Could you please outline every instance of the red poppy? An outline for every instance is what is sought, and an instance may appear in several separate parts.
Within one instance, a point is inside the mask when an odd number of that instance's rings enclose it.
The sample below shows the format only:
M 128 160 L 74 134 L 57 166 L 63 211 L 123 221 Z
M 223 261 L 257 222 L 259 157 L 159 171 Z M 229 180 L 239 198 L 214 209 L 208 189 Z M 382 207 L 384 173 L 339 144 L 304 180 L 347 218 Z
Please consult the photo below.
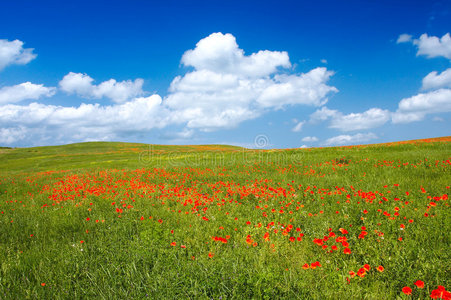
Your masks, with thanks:
M 344 254 L 349 254 L 347 255 L 351 254 L 351 250 L 349 248 L 345 248 L 343 251 Z
M 346 229 L 342 228 L 340 228 L 339 231 L 343 234 L 348 234 L 348 231 Z
M 420 289 L 424 288 L 424 282 L 420 280 L 418 280 L 414 283 L 418 288 L 422 288 Z
M 437 289 L 432 291 L 430 297 L 434 299 L 451 299 L 451 292 L 447 291 L 446 290 L 443 286 L 438 286 L 438 288 Z
M 412 290 L 411 288 L 406 286 L 407 287 L 403 287 L 402 289 L 402 292 L 407 295 L 411 295 L 412 294 Z
M 383 272 L 384 271 L 384 267 L 380 265 L 377 269 L 379 272 Z

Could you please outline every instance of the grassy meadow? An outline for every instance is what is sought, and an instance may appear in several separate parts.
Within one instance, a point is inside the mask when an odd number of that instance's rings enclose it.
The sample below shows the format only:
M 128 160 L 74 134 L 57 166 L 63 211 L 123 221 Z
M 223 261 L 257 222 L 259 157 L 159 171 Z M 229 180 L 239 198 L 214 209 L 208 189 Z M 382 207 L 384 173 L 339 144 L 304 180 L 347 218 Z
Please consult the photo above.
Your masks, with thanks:
M 238 147 L 217 145 L 191 146 L 171 146 L 101 142 L 30 148 L 0 148 L 0 299 L 147 299 L 175 298 L 190 299 L 398 299 L 429 299 L 436 296 L 448 297 L 451 289 L 451 215 L 448 197 L 451 193 L 451 137 L 424 140 L 362 146 L 277 150 L 249 150 Z

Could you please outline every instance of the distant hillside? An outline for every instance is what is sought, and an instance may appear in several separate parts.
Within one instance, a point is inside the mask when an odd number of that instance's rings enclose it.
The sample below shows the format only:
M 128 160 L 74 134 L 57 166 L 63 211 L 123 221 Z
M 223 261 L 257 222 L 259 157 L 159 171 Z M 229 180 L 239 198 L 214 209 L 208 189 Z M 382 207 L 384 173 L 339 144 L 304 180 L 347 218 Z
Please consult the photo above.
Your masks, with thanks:
M 447 151 L 451 136 L 443 137 L 386 143 L 335 147 L 296 149 L 280 149 L 258 150 L 226 145 L 153 145 L 137 143 L 107 142 L 93 142 L 77 143 L 65 145 L 23 148 L 12 148 L 4 147 L 0 148 L 0 174 L 57 170 L 106 169 L 134 169 L 150 167 L 199 166 L 200 161 L 204 167 L 220 165 L 224 163 L 245 164 L 252 163 L 252 159 L 278 162 L 282 157 L 287 163 L 293 154 L 308 160 L 325 159 L 334 159 L 340 156 L 352 156 L 354 149 L 366 149 L 370 155 L 374 155 L 378 152 L 416 150 L 421 148 L 425 151 Z M 434 147 L 438 144 L 444 146 Z M 428 144 L 431 149 L 427 150 Z

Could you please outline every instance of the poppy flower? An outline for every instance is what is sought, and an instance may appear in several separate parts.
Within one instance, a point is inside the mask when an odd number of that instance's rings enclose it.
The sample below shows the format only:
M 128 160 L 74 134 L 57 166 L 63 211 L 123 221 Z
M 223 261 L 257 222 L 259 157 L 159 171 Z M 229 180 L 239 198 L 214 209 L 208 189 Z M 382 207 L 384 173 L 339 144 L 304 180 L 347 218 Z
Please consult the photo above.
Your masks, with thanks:
M 437 289 L 432 291 L 430 297 L 433 299 L 451 299 L 451 292 L 447 291 L 446 290 L 443 286 L 438 286 L 438 288 Z
M 384 267 L 380 265 L 377 269 L 379 272 L 383 272 L 384 271 Z
M 345 248 L 343 251 L 344 254 L 349 254 L 347 255 L 351 254 L 351 250 L 349 248 Z
M 418 288 L 422 288 L 420 289 L 424 288 L 424 282 L 420 280 L 418 280 L 414 283 Z
M 302 267 L 304 270 L 309 268 L 309 263 L 308 265 L 307 263 L 302 266 Z
M 358 276 L 363 278 L 365 276 L 366 272 L 367 271 L 363 268 L 360 268 L 357 273 Z
M 340 228 L 339 231 L 343 234 L 348 234 L 348 231 L 346 229 L 342 228 Z
M 402 289 L 402 292 L 407 295 L 411 295 L 412 294 L 412 290 L 411 288 L 406 286 L 407 287 L 403 287 Z

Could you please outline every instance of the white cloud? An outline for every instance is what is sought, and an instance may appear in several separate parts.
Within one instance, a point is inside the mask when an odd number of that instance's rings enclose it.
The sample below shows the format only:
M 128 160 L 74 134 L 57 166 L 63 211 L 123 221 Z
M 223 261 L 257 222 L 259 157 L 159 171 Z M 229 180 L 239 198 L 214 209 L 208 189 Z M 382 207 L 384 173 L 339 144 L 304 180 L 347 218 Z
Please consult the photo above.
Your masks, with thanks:
M 333 72 L 321 67 L 322 68 L 316 68 L 304 74 L 298 75 L 275 75 L 273 80 L 261 93 L 257 100 L 258 104 L 264 107 L 272 107 L 279 109 L 287 105 L 307 105 L 320 106 L 325 104 L 328 100 L 327 95 L 332 92 L 339 92 L 335 87 L 328 86 L 326 83 L 334 73 Z
M 393 123 L 408 123 L 423 120 L 426 114 L 447 112 L 451 112 L 451 89 L 439 89 L 431 92 L 423 93 L 407 98 L 402 99 L 399 103 L 397 111 L 391 115 Z
M 423 78 L 422 85 L 422 89 L 424 90 L 442 88 L 451 88 L 451 68 L 448 68 L 448 69 L 439 74 L 435 71 L 431 72 L 427 76 Z
M 315 123 L 328 120 L 329 119 L 341 114 L 339 111 L 335 110 L 328 109 L 327 107 L 322 107 L 322 108 L 316 111 L 310 115 L 310 122 Z
M 239 48 L 234 36 L 230 34 L 223 34 L 219 32 L 212 34 L 198 42 L 195 49 L 186 51 L 182 58 L 182 63 L 187 66 L 191 66 L 198 70 L 209 70 L 218 73 L 237 74 L 252 77 L 257 77 L 266 76 L 276 72 L 278 67 L 282 67 L 287 68 L 291 66 L 287 52 L 272 51 L 264 50 L 254 53 L 249 56 L 245 56 L 243 50 Z
M 195 132 L 194 130 L 185 128 L 178 132 L 167 132 L 160 135 L 160 138 L 164 139 L 168 139 L 174 141 L 180 140 L 184 140 L 192 138 Z
M 71 94 L 75 93 L 82 97 L 88 98 L 93 97 L 94 87 L 95 86 L 91 83 L 95 80 L 86 74 L 76 73 L 71 72 L 66 75 L 63 78 L 59 83 L 60 89 L 65 92 Z
M 401 43 L 410 42 L 412 41 L 412 35 L 406 34 L 400 34 L 396 42 L 397 44 Z
M 26 135 L 26 131 L 24 127 L 20 126 L 21 127 L 1 128 L 0 129 L 0 146 L 3 145 L 10 145 L 20 140 L 24 139 Z
M 71 72 L 65 75 L 59 83 L 60 90 L 69 94 L 76 94 L 82 98 L 93 99 L 108 98 L 117 103 L 108 106 L 97 104 L 84 104 L 74 107 L 68 107 L 35 103 L 20 106 L 12 104 L 27 98 L 34 99 L 45 96 L 52 96 L 56 89 L 27 83 L 20 85 L 21 94 L 17 86 L 13 98 L 10 88 L 1 90 L 4 96 L 0 102 L 0 128 L 11 131 L 21 127 L 21 134 L 15 139 L 32 139 L 37 144 L 64 143 L 75 141 L 123 139 L 132 136 L 144 136 L 149 130 L 174 125 L 182 126 L 181 130 L 172 136 L 180 139 L 189 138 L 194 134 L 194 130 L 211 131 L 238 126 L 242 122 L 256 118 L 272 110 L 285 109 L 289 106 L 297 105 L 320 106 L 327 103 L 329 95 L 339 90 L 327 84 L 333 72 L 322 66 L 300 74 L 288 74 L 293 70 L 287 52 L 263 50 L 247 55 L 239 48 L 234 36 L 230 34 L 214 33 L 198 42 L 194 49 L 186 51 L 181 60 L 182 64 L 193 68 L 181 76 L 177 76 L 171 83 L 168 94 L 163 101 L 159 95 L 137 98 L 144 95 L 142 79 L 119 81 L 112 79 L 96 84 L 93 78 L 86 74 Z M 14 63 L 24 63 L 35 57 L 30 48 L 21 51 L 29 56 L 13 60 Z M 300 130 L 304 122 L 300 122 L 294 129 Z M 71 132 L 69 138 L 66 132 Z M 8 64 L 13 62 L 9 59 Z
M 362 113 L 351 113 L 346 115 L 338 114 L 331 120 L 329 128 L 333 128 L 338 129 L 342 131 L 348 131 L 361 130 L 373 128 L 381 126 L 387 122 L 390 118 L 390 113 L 388 110 L 384 110 L 377 108 L 372 108 Z
M 23 49 L 24 43 L 19 40 L 9 41 L 4 39 L 0 39 L 0 71 L 4 69 L 6 66 L 14 64 L 23 65 L 28 63 L 35 58 L 37 55 L 33 53 L 34 49 L 30 48 Z
M 308 137 L 304 137 L 301 141 L 306 142 L 317 142 L 318 140 L 318 138 L 313 136 L 306 136 Z
M 10 131 L 18 127 L 22 128 L 22 133 L 32 136 L 34 141 L 38 143 L 43 141 L 47 137 L 52 137 L 52 143 L 60 142 L 67 143 L 69 138 L 74 141 L 103 140 L 111 140 L 117 138 L 126 138 L 132 135 L 145 134 L 151 129 L 166 127 L 169 121 L 168 111 L 162 107 L 162 98 L 156 94 L 149 97 L 136 98 L 126 103 L 107 106 L 102 106 L 98 104 L 82 104 L 77 107 L 67 107 L 34 103 L 22 106 L 10 104 L 2 106 L 0 110 L 0 127 Z M 69 132 L 71 133 L 70 138 L 65 135 Z
M 293 132 L 300 132 L 302 129 L 302 127 L 305 123 L 305 121 L 300 121 L 302 122 L 296 122 L 297 124 L 292 129 Z
M 348 145 L 365 142 L 372 140 L 377 138 L 376 134 L 370 133 L 362 134 L 364 133 L 357 133 L 359 134 L 351 135 L 341 135 L 330 138 L 326 140 L 323 144 L 324 145 L 330 146 L 339 145 Z
M 417 46 L 418 50 L 417 55 L 424 55 L 430 58 L 442 56 L 446 58 L 451 59 L 451 37 L 449 33 L 446 34 L 439 38 L 435 36 L 428 36 L 426 33 L 421 35 L 419 39 L 413 40 L 413 44 Z
M 372 108 L 362 113 L 352 113 L 345 115 L 340 112 L 336 110 L 331 110 L 326 107 L 321 108 L 310 115 L 310 121 L 313 123 L 320 121 L 330 120 L 329 128 L 333 128 L 337 129 L 341 131 L 348 131 L 361 130 L 373 128 L 381 126 L 387 122 L 390 118 L 391 113 L 387 110 L 383 110 L 378 108 Z
M 59 82 L 60 88 L 63 91 L 70 94 L 74 93 L 82 97 L 87 98 L 99 99 L 105 97 L 109 98 L 116 103 L 123 103 L 133 98 L 144 94 L 142 87 L 144 81 L 139 78 L 133 81 L 129 80 L 118 82 L 114 79 L 112 79 L 103 82 L 98 85 L 93 84 L 94 79 L 86 74 L 76 73 L 70 72 Z
M 181 61 L 184 65 L 194 67 L 194 70 L 174 79 L 169 89 L 170 93 L 164 100 L 164 104 L 173 112 L 174 122 L 181 123 L 186 122 L 188 128 L 196 128 L 206 131 L 216 130 L 222 128 L 232 128 L 244 121 L 253 119 L 272 109 L 281 109 L 290 105 L 303 105 L 320 106 L 327 102 L 327 96 L 332 92 L 337 92 L 337 89 L 326 84 L 333 73 L 325 68 L 316 68 L 304 74 L 294 75 L 278 74 L 280 68 L 288 68 L 292 65 L 286 52 L 264 50 L 246 56 L 243 50 L 239 48 L 233 35 L 229 34 L 214 33 L 199 41 L 194 49 L 186 51 Z
M 36 100 L 42 97 L 50 97 L 54 95 L 56 91 L 56 89 L 52 87 L 49 88 L 44 86 L 43 84 L 34 84 L 30 82 L 27 82 L 12 86 L 7 86 L 0 89 L 0 105 L 10 103 L 14 103 L 19 102 L 23 100 L 30 99 Z

